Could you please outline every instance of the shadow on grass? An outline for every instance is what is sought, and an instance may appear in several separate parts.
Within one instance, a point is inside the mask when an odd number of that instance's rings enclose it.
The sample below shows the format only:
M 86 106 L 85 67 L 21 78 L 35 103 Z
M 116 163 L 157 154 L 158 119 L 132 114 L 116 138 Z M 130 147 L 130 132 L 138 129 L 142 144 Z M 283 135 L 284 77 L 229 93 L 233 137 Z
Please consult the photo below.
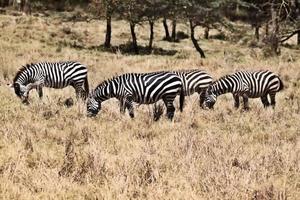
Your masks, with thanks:
M 285 43 L 282 44 L 283 47 L 295 50 L 300 50 L 300 45 L 291 44 Z
M 151 50 L 150 48 L 143 46 L 138 46 L 138 54 L 136 53 L 132 44 L 130 43 L 125 43 L 127 44 L 123 44 L 116 46 L 112 46 L 108 48 L 102 45 L 98 46 L 94 46 L 87 48 L 90 50 L 94 50 L 112 53 L 116 53 L 120 52 L 121 54 L 134 55 L 148 55 L 152 54 L 155 55 L 172 56 L 176 54 L 178 52 L 175 50 L 166 50 L 162 48 L 153 47 Z

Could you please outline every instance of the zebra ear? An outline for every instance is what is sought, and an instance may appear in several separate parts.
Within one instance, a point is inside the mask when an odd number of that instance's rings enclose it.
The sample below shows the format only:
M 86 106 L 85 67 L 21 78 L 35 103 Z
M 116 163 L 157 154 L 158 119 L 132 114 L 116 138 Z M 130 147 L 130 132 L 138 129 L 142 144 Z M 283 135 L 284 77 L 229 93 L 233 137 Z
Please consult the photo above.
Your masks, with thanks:
M 13 84 L 8 84 L 6 85 L 10 88 L 13 88 Z
M 13 90 L 14 88 L 14 84 L 7 84 L 7 88 L 8 87 Z

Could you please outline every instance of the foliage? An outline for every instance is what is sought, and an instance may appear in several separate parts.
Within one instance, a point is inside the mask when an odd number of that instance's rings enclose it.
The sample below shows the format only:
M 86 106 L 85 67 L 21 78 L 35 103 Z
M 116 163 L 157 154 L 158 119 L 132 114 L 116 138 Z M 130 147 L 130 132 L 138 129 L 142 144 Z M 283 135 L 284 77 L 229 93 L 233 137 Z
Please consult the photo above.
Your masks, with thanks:
M 85 12 L 91 12 L 98 17 L 107 19 L 107 35 L 105 43 L 105 47 L 110 47 L 111 29 L 111 21 L 112 17 L 125 20 L 130 24 L 131 32 L 135 44 L 137 39 L 134 27 L 139 24 L 148 21 L 150 25 L 150 39 L 149 46 L 151 46 L 154 39 L 154 23 L 162 18 L 172 20 L 172 40 L 176 41 L 176 23 L 180 21 L 186 23 L 190 23 L 193 29 L 197 26 L 206 27 L 205 38 L 208 38 L 208 33 L 210 29 L 214 29 L 221 30 L 226 29 L 232 32 L 236 31 L 229 21 L 241 21 L 250 25 L 255 29 L 255 37 L 259 40 L 264 40 L 267 45 L 271 45 L 275 52 L 279 52 L 280 44 L 289 39 L 292 35 L 298 34 L 298 42 L 300 45 L 300 4 L 299 0 L 269 0 L 265 1 L 257 0 L 198 0 L 67 0 L 63 1 L 57 0 L 21 0 L 34 10 L 39 11 L 45 8 L 47 9 L 52 5 L 54 9 L 62 11 L 71 7 L 73 8 L 77 6 L 91 8 Z M 259 37 L 262 27 L 265 27 L 265 33 L 264 37 Z M 10 1 L 1 0 L 0 6 L 6 6 Z M 167 33 L 168 29 L 166 21 L 164 19 L 164 26 L 166 30 L 166 37 L 169 37 Z M 28 6 L 21 7 L 26 13 L 31 13 L 25 11 Z M 192 39 L 194 44 L 196 40 Z
M 155 55 L 131 56 L 121 53 L 113 54 L 92 49 L 106 30 L 105 24 L 95 20 L 88 22 L 66 22 L 63 13 L 54 12 L 49 17 L 0 15 L 0 84 L 0 94 L 2 98 L 0 104 L 0 199 L 137 199 L 229 199 L 233 200 L 248 199 L 299 199 L 300 115 L 300 55 L 299 50 L 284 47 L 278 59 L 262 57 L 260 49 L 251 48 L 228 41 L 208 40 L 200 40 L 207 54 L 207 60 L 200 60 L 187 39 L 175 44 L 156 40 L 158 47 L 178 50 L 177 54 L 168 56 Z M 283 79 L 286 88 L 276 96 L 277 106 L 275 110 L 263 108 L 259 99 L 250 100 L 251 108 L 247 113 L 233 108 L 232 95 L 221 96 L 213 111 L 202 110 L 198 105 L 198 94 L 186 98 L 186 104 L 183 112 L 176 111 L 175 120 L 170 123 L 163 114 L 158 122 L 154 122 L 151 105 L 136 106 L 136 119 L 130 120 L 128 114 L 120 115 L 118 102 L 112 99 L 104 103 L 102 113 L 93 119 L 85 117 L 86 108 L 83 102 L 74 102 L 74 106 L 66 107 L 65 100 L 70 97 L 76 99 L 72 88 L 57 90 L 45 88 L 45 98 L 40 102 L 35 91 L 32 91 L 30 106 L 23 106 L 12 91 L 6 87 L 20 66 L 25 64 L 42 61 L 78 60 L 88 66 L 91 89 L 102 81 L 119 74 L 133 72 L 144 72 L 201 68 L 207 71 L 215 79 L 238 70 L 248 69 L 269 69 L 279 74 Z M 113 20 L 115 38 L 124 38 L 124 21 Z M 62 46 L 60 52 L 55 52 L 60 41 L 70 44 L 82 39 L 83 49 L 74 48 L 70 45 Z M 141 26 L 139 32 L 141 45 L 147 42 L 148 26 Z M 163 26 L 157 26 L 156 33 L 157 39 L 164 36 Z M 248 36 L 252 35 L 250 26 L 243 26 L 243 33 Z M 71 33 L 67 34 L 62 30 L 66 26 L 71 27 Z M 180 21 L 178 26 L 185 26 Z

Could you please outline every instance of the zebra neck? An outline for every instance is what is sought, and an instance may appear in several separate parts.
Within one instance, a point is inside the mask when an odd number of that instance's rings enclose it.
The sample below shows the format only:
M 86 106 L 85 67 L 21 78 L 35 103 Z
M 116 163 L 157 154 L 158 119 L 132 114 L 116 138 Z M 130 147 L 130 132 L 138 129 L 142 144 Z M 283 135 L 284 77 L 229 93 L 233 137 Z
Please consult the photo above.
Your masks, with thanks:
M 115 95 L 111 88 L 112 88 L 110 84 L 112 83 L 110 83 L 104 86 L 100 86 L 97 90 L 96 93 L 96 99 L 97 99 L 102 102 L 114 97 L 115 97 Z
M 17 83 L 21 85 L 27 85 L 30 81 L 30 80 L 27 74 L 23 74 L 25 75 L 20 75 L 16 81 L 14 82 Z
M 34 80 L 30 74 L 28 70 L 23 71 L 21 74 L 20 73 L 16 79 L 15 83 L 19 83 L 20 85 L 24 85 L 25 87 L 28 83 L 32 83 L 38 80 Z
M 223 80 L 219 80 L 214 86 L 214 93 L 218 96 L 226 93 L 233 92 L 233 88 L 231 84 L 230 83 Z

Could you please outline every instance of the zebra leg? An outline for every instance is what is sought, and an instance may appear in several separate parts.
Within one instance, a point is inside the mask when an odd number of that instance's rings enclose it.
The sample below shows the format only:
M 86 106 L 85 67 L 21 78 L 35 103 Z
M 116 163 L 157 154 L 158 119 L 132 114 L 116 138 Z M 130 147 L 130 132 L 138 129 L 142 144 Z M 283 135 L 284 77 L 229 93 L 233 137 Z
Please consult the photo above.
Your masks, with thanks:
M 76 95 L 76 96 L 77 101 L 80 97 L 81 99 L 81 93 L 80 89 L 77 89 L 76 87 L 75 91 Z
M 40 86 L 37 88 L 39 97 L 41 100 L 43 96 L 43 91 L 41 86 Z
M 205 100 L 205 90 L 201 90 L 203 91 L 199 92 L 199 103 L 201 108 L 204 108 L 203 104 Z
M 249 110 L 249 104 L 248 97 L 247 96 L 243 96 L 244 110 Z
M 74 87 L 76 95 L 76 99 L 78 100 L 79 99 L 85 100 L 86 99 L 86 95 L 84 89 L 83 89 L 81 84 L 79 85 L 80 84 L 76 85 L 73 86 L 72 84 L 73 88 Z
M 120 105 L 120 113 L 124 114 L 126 109 L 124 102 L 124 99 L 119 99 Z
M 23 104 L 28 105 L 29 105 L 29 100 L 28 102 L 30 92 L 33 88 L 32 85 L 28 84 L 27 89 L 24 93 L 22 101 Z
M 239 95 L 235 94 L 233 94 L 234 102 L 234 106 L 236 109 L 239 108 L 240 104 L 239 97 Z
M 23 103 L 25 104 L 29 104 L 28 100 L 29 94 L 32 89 L 36 89 L 38 91 L 40 99 L 41 97 L 40 93 L 41 94 L 43 93 L 41 92 L 40 91 L 43 86 L 43 81 L 41 80 L 42 81 L 37 81 L 33 83 L 29 83 L 26 87 L 26 90 L 24 94 L 24 98 Z
M 74 82 L 70 84 L 75 90 L 76 96 L 77 101 L 78 99 L 82 99 L 84 102 L 86 99 L 88 94 L 84 88 L 84 84 L 81 82 L 75 82 L 74 84 Z
M 133 104 L 133 100 L 131 96 L 126 97 L 124 99 L 125 103 L 125 107 L 128 109 L 130 117 L 133 118 L 134 118 L 134 111 Z M 124 111 L 125 113 L 125 110 Z
M 268 100 L 268 99 L 267 95 L 265 95 L 261 97 L 261 101 L 263 104 L 265 108 L 269 106 L 270 104 Z
M 270 93 L 269 96 L 270 96 L 271 104 L 271 105 L 274 110 L 276 102 L 275 99 L 276 93 Z
M 168 98 L 164 99 L 164 102 L 166 106 L 167 110 L 167 116 L 169 120 L 170 118 L 171 122 L 174 116 L 175 108 L 173 104 L 174 98 L 170 99 L 166 99 Z

